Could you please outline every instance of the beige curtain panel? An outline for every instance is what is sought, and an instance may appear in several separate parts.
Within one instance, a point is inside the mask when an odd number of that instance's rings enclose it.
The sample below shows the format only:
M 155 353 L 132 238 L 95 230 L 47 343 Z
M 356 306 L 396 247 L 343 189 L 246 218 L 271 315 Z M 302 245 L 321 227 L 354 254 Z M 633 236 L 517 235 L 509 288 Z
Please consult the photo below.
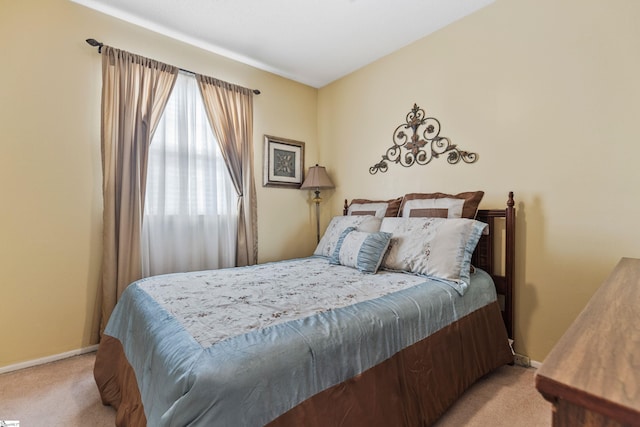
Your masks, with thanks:
M 130 283 L 141 278 L 140 240 L 145 194 L 148 149 L 151 139 L 174 85 L 179 68 L 110 47 L 105 45 L 102 50 L 102 72 L 103 76 L 102 99 L 102 123 L 101 132 L 104 206 L 103 223 L 102 302 L 100 331 L 101 335 L 112 311 L 121 294 Z
M 239 217 L 238 222 L 236 266 L 254 265 L 257 261 L 257 209 L 256 192 L 253 173 L 253 92 L 249 89 L 238 86 L 209 77 L 200 75 L 196 75 L 209 120 L 219 144 L 224 158 L 239 197 L 238 202 L 238 209 Z

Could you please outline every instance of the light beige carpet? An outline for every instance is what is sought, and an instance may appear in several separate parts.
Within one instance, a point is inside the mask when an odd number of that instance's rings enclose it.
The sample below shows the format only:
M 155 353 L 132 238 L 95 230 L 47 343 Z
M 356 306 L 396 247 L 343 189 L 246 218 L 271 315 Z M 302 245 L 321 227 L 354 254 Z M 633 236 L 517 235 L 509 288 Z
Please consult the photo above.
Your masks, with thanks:
M 115 425 L 115 409 L 102 405 L 93 377 L 93 366 L 95 359 L 95 352 L 55 362 L 0 375 L 0 420 L 20 420 L 20 427 L 60 426 L 69 427 L 98 427 Z
M 456 427 L 460 426 L 479 427 L 551 427 L 551 404 L 540 395 L 535 387 L 534 380 L 535 369 L 516 366 L 503 366 L 474 384 L 443 416 L 433 427 Z
M 21 427 L 57 426 L 72 427 L 92 427 L 115 426 L 115 410 L 102 405 L 93 378 L 92 370 L 95 357 L 95 352 L 48 364 L 0 375 L 0 420 L 19 420 Z M 535 390 L 533 377 L 535 370 L 512 366 L 505 366 L 479 381 L 460 398 L 435 426 L 442 427 L 472 426 L 547 427 L 551 425 L 551 406 Z

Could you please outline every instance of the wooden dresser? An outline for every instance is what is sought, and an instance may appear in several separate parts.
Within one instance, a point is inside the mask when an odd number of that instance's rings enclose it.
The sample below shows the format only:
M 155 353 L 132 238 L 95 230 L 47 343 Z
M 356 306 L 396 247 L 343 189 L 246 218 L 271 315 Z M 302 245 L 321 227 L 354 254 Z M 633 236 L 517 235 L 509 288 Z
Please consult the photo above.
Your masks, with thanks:
M 553 404 L 553 426 L 640 426 L 640 259 L 622 258 L 610 275 L 593 296 L 585 308 L 552 350 L 536 374 L 535 381 L 538 391 Z

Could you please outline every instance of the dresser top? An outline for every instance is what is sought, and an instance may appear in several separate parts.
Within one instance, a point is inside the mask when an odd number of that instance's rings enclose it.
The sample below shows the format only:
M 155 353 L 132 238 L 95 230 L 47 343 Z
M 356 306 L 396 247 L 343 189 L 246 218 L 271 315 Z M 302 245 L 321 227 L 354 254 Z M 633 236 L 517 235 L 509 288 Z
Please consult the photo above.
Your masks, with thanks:
M 640 418 L 640 259 L 622 258 L 609 276 L 596 292 L 571 326 L 554 347 L 536 374 L 536 387 L 548 400 L 562 399 L 601 413 L 624 423 L 637 423 Z

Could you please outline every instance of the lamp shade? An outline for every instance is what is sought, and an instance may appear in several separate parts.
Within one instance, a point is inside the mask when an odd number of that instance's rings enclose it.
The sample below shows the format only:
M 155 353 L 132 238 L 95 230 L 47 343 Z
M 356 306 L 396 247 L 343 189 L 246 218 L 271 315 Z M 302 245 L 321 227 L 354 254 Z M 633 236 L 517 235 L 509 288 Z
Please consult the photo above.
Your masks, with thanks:
M 325 167 L 316 165 L 309 168 L 307 175 L 300 189 L 315 189 L 313 190 L 322 189 L 327 189 L 334 188 L 334 185 L 328 175 L 326 171 Z

